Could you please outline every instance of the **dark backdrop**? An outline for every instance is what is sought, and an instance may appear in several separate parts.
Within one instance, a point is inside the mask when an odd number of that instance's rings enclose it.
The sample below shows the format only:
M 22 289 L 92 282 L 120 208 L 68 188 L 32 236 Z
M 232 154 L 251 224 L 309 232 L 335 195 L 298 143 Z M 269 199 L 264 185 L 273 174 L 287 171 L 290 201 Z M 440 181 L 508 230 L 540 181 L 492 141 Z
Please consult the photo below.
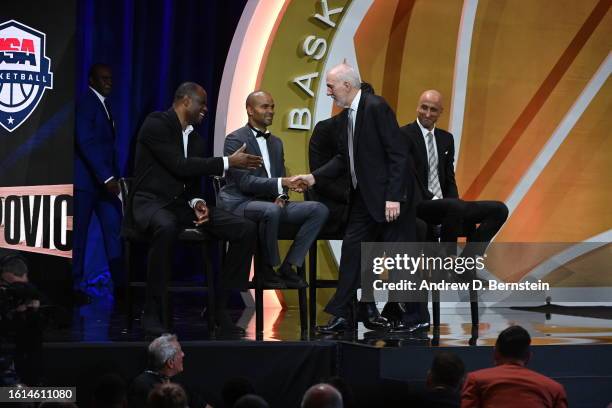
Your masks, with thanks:
M 170 107 L 175 88 L 184 81 L 196 81 L 208 91 L 209 115 L 198 131 L 206 140 L 207 154 L 212 154 L 214 121 L 217 97 L 226 57 L 246 0 L 79 0 L 77 8 L 76 68 L 76 93 L 80 96 L 87 88 L 87 75 L 90 65 L 95 62 L 105 62 L 113 68 L 113 90 L 110 100 L 116 124 L 117 136 L 116 146 L 122 175 L 131 175 L 135 136 L 146 115 L 154 110 L 164 110 Z M 95 219 L 90 229 L 86 272 L 90 281 L 95 281 L 106 268 L 98 225 Z M 212 202 L 212 188 L 208 181 L 205 185 L 207 201 Z

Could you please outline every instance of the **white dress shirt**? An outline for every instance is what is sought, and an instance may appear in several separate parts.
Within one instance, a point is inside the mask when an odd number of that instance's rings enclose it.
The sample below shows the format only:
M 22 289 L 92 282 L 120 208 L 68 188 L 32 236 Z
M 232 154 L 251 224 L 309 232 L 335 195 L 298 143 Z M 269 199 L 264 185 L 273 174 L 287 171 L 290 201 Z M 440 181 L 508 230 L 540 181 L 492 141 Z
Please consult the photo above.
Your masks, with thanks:
M 260 151 L 262 155 L 262 158 L 267 175 L 268 173 L 268 178 L 272 178 L 271 175 L 271 166 L 269 153 L 267 145 L 267 139 L 260 137 L 256 137 L 258 130 L 263 133 L 269 133 L 269 131 L 263 132 L 259 129 L 255 130 L 251 129 L 252 133 L 256 140 L 258 144 Z M 282 182 L 282 178 L 277 178 L 277 186 L 279 195 L 283 194 Z

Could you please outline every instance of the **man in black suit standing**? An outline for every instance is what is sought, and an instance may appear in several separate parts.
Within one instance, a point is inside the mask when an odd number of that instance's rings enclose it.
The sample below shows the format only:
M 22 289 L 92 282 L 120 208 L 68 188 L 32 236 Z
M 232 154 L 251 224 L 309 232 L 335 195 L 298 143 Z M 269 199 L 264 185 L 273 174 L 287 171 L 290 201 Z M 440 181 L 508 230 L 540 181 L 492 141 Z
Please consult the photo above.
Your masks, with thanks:
M 230 288 L 246 289 L 255 239 L 256 227 L 252 222 L 206 204 L 201 197 L 200 184 L 202 175 L 222 175 L 229 168 L 259 168 L 262 158 L 244 153 L 245 145 L 229 157 L 204 158 L 204 144 L 193 127 L 202 122 L 207 112 L 207 95 L 204 89 L 196 83 L 187 82 L 180 85 L 176 90 L 172 107 L 164 112 L 155 112 L 148 115 L 139 131 L 136 149 L 133 203 L 133 220 L 139 229 L 150 234 L 152 238 L 148 258 L 147 293 L 143 326 L 150 332 L 163 332 L 160 316 L 161 298 L 171 271 L 173 247 L 181 227 L 195 226 L 229 242 L 228 256 L 222 272 L 221 285 L 222 289 L 217 295 L 216 322 L 223 330 L 242 331 L 234 325 L 225 310 Z
M 294 189 L 303 183 L 293 181 L 286 176 L 284 154 L 282 140 L 270 133 L 267 129 L 272 123 L 274 115 L 274 101 L 271 95 L 264 91 L 257 91 L 248 95 L 246 102 L 248 124 L 225 137 L 224 153 L 229 155 L 246 143 L 246 152 L 263 156 L 264 166 L 254 170 L 229 169 L 227 177 L 227 183 L 219 193 L 220 204 L 224 209 L 257 222 L 259 226 L 259 238 L 264 266 L 264 287 L 277 289 L 294 288 L 300 289 L 307 286 L 306 281 L 297 274 L 294 267 L 302 267 L 305 256 L 328 217 L 329 211 L 323 204 L 315 201 L 291 202 L 287 194 L 288 189 Z M 293 224 L 299 229 L 283 262 L 281 264 L 278 246 L 278 234 L 282 224 Z M 279 276 L 274 273 L 273 267 L 279 265 Z
M 349 174 L 351 183 L 349 219 L 342 245 L 338 289 L 324 310 L 332 315 L 328 324 L 317 328 L 320 333 L 334 333 L 343 332 L 351 328 L 349 305 L 360 283 L 361 261 L 361 242 L 376 241 L 379 237 L 385 242 L 415 241 L 415 217 L 412 202 L 413 187 L 412 179 L 408 175 L 406 139 L 400 133 L 395 114 L 382 97 L 360 91 L 361 81 L 353 68 L 346 64 L 340 64 L 329 71 L 326 78 L 327 94 L 332 97 L 337 105 L 345 109 L 340 115 L 340 129 L 343 134 L 340 153 L 327 163 L 310 174 L 296 177 L 313 186 L 320 177 L 335 178 L 345 173 Z M 388 329 L 388 323 L 378 312 L 374 303 L 360 302 L 357 320 L 362 320 L 367 329 Z
M 428 90 L 421 95 L 417 108 L 417 119 L 400 129 L 409 142 L 408 150 L 414 164 L 419 189 L 423 200 L 418 203 L 416 209 L 418 217 L 431 225 L 441 225 L 440 237 L 442 242 L 452 243 L 453 248 L 464 224 L 480 224 L 468 238 L 468 243 L 461 256 L 471 256 L 482 255 L 491 240 L 507 219 L 508 209 L 504 203 L 497 201 L 466 201 L 459 199 L 458 188 L 455 180 L 454 163 L 455 148 L 452 134 L 435 126 L 437 120 L 443 112 L 442 96 L 437 90 Z

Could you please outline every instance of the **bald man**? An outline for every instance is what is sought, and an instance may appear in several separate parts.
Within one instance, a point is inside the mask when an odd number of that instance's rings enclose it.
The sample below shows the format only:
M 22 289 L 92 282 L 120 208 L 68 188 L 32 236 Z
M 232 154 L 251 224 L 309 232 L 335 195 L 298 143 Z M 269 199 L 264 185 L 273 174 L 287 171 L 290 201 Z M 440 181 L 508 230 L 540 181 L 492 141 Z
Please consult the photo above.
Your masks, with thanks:
M 444 109 L 442 95 L 437 90 L 427 90 L 420 96 L 417 108 L 417 119 L 400 129 L 409 141 L 409 152 L 415 167 L 419 190 L 423 199 L 417 206 L 417 217 L 432 225 L 441 225 L 441 241 L 455 243 L 463 225 L 467 224 L 478 225 L 468 237 L 469 243 L 461 255 L 466 256 L 482 255 L 488 244 L 507 219 L 508 209 L 504 203 L 497 201 L 465 201 L 460 199 L 454 173 L 454 140 L 452 134 L 435 126 Z
M 332 385 L 324 383 L 320 383 L 309 388 L 304 395 L 301 404 L 301 408 L 341 408 L 344 406 L 341 393 Z
M 257 222 L 259 226 L 259 240 L 263 263 L 264 287 L 274 289 L 301 289 L 307 286 L 306 281 L 296 273 L 295 268 L 303 265 L 306 254 L 327 219 L 329 211 L 325 205 L 319 202 L 290 202 L 287 194 L 289 189 L 296 189 L 302 183 L 292 181 L 286 175 L 283 146 L 282 140 L 269 132 L 268 127 L 273 123 L 275 104 L 271 95 L 264 91 L 256 91 L 247 96 L 246 105 L 248 124 L 226 136 L 223 152 L 228 156 L 245 144 L 247 153 L 263 156 L 264 166 L 254 170 L 230 169 L 227 174 L 227 183 L 219 192 L 219 205 L 235 214 Z M 278 246 L 279 227 L 283 224 L 293 224 L 299 228 L 294 240 L 285 258 L 281 264 Z M 279 265 L 278 274 L 272 269 Z

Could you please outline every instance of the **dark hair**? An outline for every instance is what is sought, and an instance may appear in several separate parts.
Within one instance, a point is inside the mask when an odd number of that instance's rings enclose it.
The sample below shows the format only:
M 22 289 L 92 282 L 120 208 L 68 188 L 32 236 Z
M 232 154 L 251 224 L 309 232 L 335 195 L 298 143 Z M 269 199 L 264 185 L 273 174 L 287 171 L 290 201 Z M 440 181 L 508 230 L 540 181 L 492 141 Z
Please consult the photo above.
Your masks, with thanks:
M 185 97 L 192 98 L 197 98 L 197 91 L 201 86 L 194 82 L 185 82 L 181 84 L 176 90 L 174 96 L 174 102 L 181 100 Z
M 232 378 L 226 381 L 222 388 L 221 393 L 223 401 L 225 407 L 232 407 L 236 402 L 238 400 L 245 395 L 250 394 L 255 394 L 256 392 L 254 387 L 250 381 L 246 378 L 242 377 L 235 377 L 237 378 Z
M 147 405 L 150 408 L 186 408 L 188 405 L 188 401 L 186 393 L 182 387 L 175 383 L 166 383 L 155 386 L 148 396 Z
M 247 394 L 239 399 L 233 406 L 233 408 L 269 408 L 269 404 L 261 397 L 257 395 L 253 394 Z
M 375 91 L 373 87 L 370 83 L 366 82 L 362 82 L 360 88 L 363 93 L 375 94 Z
M 94 63 L 90 68 L 88 72 L 88 78 L 91 78 L 95 76 L 97 71 L 104 68 L 111 70 L 111 68 L 108 64 L 102 63 Z
M 92 397 L 94 406 L 99 407 L 107 407 L 122 406 L 124 401 L 126 401 L 126 382 L 118 374 L 106 374 L 99 378 L 95 387 Z
M 16 276 L 23 276 L 28 273 L 28 265 L 26 259 L 18 251 L 14 251 L 2 250 L 0 253 L 0 274 L 6 273 L 10 273 Z
M 435 354 L 430 370 L 432 385 L 444 385 L 453 388 L 458 388 L 465 373 L 465 368 L 461 359 L 455 354 L 451 352 L 440 352 Z
M 531 341 L 529 333 L 521 326 L 516 325 L 507 328 L 500 333 L 496 342 L 496 350 L 504 357 L 525 360 L 529 358 L 529 349 Z

